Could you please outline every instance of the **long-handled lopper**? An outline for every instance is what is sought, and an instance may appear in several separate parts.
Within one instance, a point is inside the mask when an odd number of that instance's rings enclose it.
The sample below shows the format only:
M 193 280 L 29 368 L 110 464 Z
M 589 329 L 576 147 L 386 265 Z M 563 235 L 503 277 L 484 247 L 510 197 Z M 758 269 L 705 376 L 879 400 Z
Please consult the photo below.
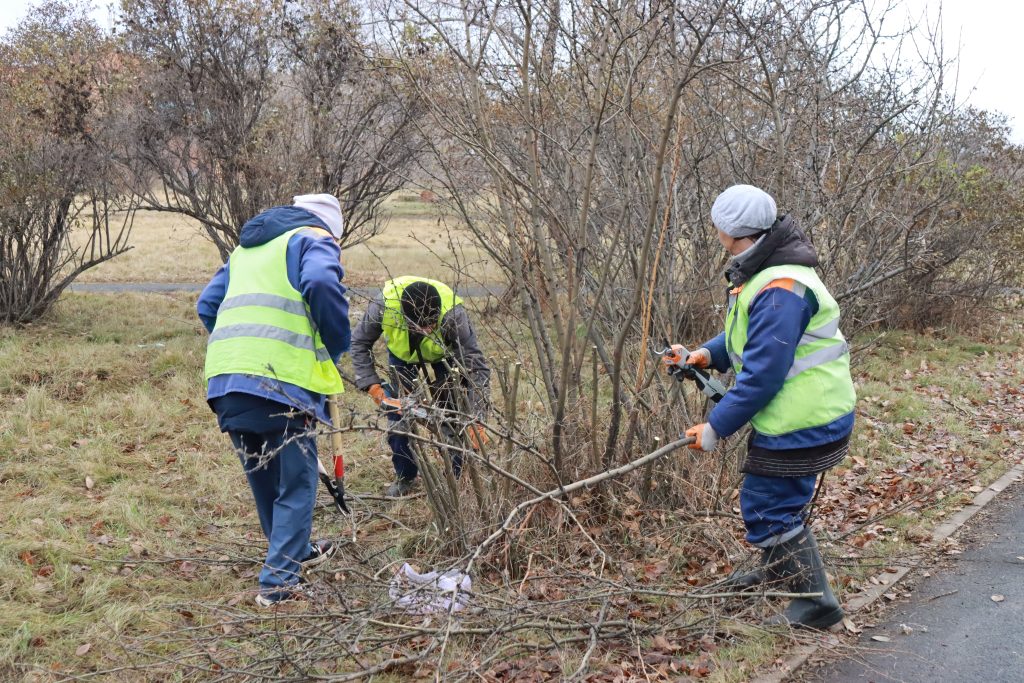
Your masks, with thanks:
M 724 385 L 704 370 L 685 362 L 690 353 L 683 345 L 669 345 L 666 339 L 666 347 L 656 354 L 662 357 L 669 373 L 679 380 L 690 379 L 695 381 L 701 391 L 712 401 L 716 403 L 722 399 L 727 391 Z
M 337 401 L 338 395 L 333 395 L 328 398 L 328 404 L 332 425 L 334 429 L 331 434 L 331 447 L 333 454 L 334 480 L 330 477 L 318 458 L 318 470 L 320 479 L 332 497 L 339 512 L 350 514 L 350 510 L 346 505 L 344 493 L 344 461 L 342 451 L 342 443 L 341 434 L 337 431 L 340 424 L 340 412 Z

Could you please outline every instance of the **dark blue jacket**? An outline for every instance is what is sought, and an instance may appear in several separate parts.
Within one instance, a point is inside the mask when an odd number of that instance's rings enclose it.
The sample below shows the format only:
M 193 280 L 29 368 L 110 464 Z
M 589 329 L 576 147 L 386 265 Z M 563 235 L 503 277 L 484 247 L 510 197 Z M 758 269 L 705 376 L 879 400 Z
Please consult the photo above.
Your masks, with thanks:
M 340 261 L 340 249 L 332 238 L 309 231 L 300 231 L 289 239 L 286 254 L 287 275 L 291 285 L 300 292 L 309 309 L 311 319 L 319 331 L 324 344 L 335 363 L 349 348 L 351 335 L 348 318 L 348 302 L 344 295 L 345 287 L 340 284 L 344 274 Z M 270 383 L 264 378 L 246 375 L 220 375 L 209 379 L 207 401 L 235 392 L 256 396 L 315 414 L 323 421 L 328 421 L 325 397 L 288 383 L 277 381 Z M 292 206 L 283 206 L 267 210 L 246 222 L 240 235 L 240 247 L 259 246 L 295 228 L 310 226 L 327 230 L 327 226 L 311 212 Z M 197 313 L 208 331 L 213 332 L 218 310 L 225 296 L 229 281 L 229 270 L 227 262 L 217 272 L 201 294 L 197 303 Z
M 717 434 L 724 437 L 735 433 L 771 401 L 780 390 L 793 363 L 797 346 L 811 319 L 818 311 L 817 299 L 809 287 L 803 297 L 784 288 L 769 287 L 756 294 L 750 304 L 747 341 L 743 353 L 743 366 L 734 385 L 712 411 L 707 419 Z M 773 265 L 792 264 L 813 267 L 819 263 L 809 240 L 789 217 L 781 217 L 770 233 L 751 249 L 751 253 L 735 260 L 727 274 L 732 286 L 743 284 L 757 272 Z M 769 450 L 785 450 L 818 446 L 834 442 L 850 434 L 854 424 L 854 411 L 830 423 L 778 436 L 770 436 L 754 432 L 753 444 Z M 731 368 L 726 346 L 725 337 L 723 333 L 702 345 L 711 352 L 713 367 L 721 373 Z

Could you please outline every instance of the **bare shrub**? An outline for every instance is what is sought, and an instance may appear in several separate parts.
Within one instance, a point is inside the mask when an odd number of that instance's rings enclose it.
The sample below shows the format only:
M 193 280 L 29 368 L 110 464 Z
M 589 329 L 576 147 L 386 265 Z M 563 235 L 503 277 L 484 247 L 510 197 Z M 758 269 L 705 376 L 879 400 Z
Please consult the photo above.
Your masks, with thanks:
M 591 468 L 607 468 L 676 433 L 691 418 L 656 372 L 654 353 L 666 339 L 697 342 L 721 327 L 725 299 L 722 255 L 707 213 L 716 194 L 736 182 L 760 185 L 799 220 L 820 251 L 822 277 L 844 305 L 844 328 L 849 334 L 866 325 L 901 322 L 894 299 L 928 311 L 954 295 L 976 301 L 1007 276 L 1006 245 L 996 237 L 1016 219 L 1006 203 L 990 209 L 992 194 L 1012 194 L 1017 172 L 1004 144 L 1005 132 L 979 125 L 951 99 L 946 78 L 951 63 L 925 25 L 894 36 L 880 31 L 887 13 L 874 13 L 857 0 L 788 3 L 701 1 L 620 6 L 597 2 L 494 4 L 407 3 L 390 9 L 405 40 L 412 22 L 425 49 L 435 51 L 434 70 L 406 70 L 432 112 L 433 151 L 442 198 L 502 270 L 529 334 L 531 374 L 524 383 L 537 389 L 550 417 L 548 448 L 556 478 L 568 482 Z M 565 434 L 600 430 L 600 463 L 570 446 Z M 600 366 L 603 388 L 589 396 L 583 371 L 594 352 Z M 504 353 L 524 358 L 518 336 Z M 600 407 L 600 423 L 589 415 L 596 400 Z
M 124 90 L 130 74 L 111 43 L 77 3 L 56 1 L 43 4 L 27 19 L 0 40 L 0 304 L 0 322 L 27 323 L 44 313 L 80 273 L 125 251 L 135 209 L 134 201 L 123 197 L 122 174 L 113 155 L 124 152 L 120 121 Z
M 225 258 L 236 244 L 243 222 L 268 206 L 289 203 L 294 193 L 332 192 L 343 202 L 347 225 L 345 244 L 357 244 L 380 229 L 374 218 L 381 201 L 403 183 L 405 171 L 416 154 L 418 141 L 409 120 L 416 115 L 416 102 L 402 92 L 387 66 L 387 57 L 363 37 L 357 6 L 336 0 L 290 3 L 277 0 L 130 0 L 123 4 L 122 33 L 125 48 L 146 67 L 139 89 L 138 133 L 144 152 L 134 163 L 137 190 L 148 210 L 177 212 L 197 219 Z

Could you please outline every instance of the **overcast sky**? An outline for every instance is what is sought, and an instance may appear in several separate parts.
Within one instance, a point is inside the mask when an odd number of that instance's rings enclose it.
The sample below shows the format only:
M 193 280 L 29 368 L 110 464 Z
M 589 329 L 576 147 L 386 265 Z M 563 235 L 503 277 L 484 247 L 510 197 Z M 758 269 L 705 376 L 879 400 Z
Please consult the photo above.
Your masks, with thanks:
M 980 108 L 1002 112 L 1012 118 L 1015 142 L 1024 143 L 1024 88 L 1021 81 L 1019 53 L 1024 25 L 1024 3 L 1007 0 L 896 0 L 896 14 L 915 18 L 926 17 L 934 24 L 941 6 L 945 50 L 950 53 L 960 51 L 958 96 Z M 0 32 L 16 24 L 35 3 L 31 0 L 0 0 Z M 108 25 L 110 2 L 97 0 L 96 16 L 101 24 Z M 873 4 L 886 4 L 888 0 L 874 0 Z

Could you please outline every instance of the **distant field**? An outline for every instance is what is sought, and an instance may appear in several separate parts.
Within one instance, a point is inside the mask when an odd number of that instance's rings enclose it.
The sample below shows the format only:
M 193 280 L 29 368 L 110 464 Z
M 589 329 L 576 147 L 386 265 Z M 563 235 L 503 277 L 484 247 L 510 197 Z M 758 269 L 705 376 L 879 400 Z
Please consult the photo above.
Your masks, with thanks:
M 395 275 L 415 274 L 448 281 L 455 280 L 454 270 L 462 270 L 475 280 L 491 281 L 495 279 L 486 258 L 464 233 L 451 232 L 451 242 L 436 205 L 420 202 L 417 193 L 402 191 L 386 201 L 381 217 L 385 231 L 364 244 L 344 249 L 342 261 L 346 271 L 346 284 L 353 286 L 374 286 Z M 133 248 L 127 253 L 87 272 L 79 278 L 83 282 L 205 282 L 222 263 L 217 250 L 205 236 L 197 222 L 184 216 L 164 213 L 139 212 L 129 241 Z M 463 266 L 459 269 L 453 254 L 457 254 Z

